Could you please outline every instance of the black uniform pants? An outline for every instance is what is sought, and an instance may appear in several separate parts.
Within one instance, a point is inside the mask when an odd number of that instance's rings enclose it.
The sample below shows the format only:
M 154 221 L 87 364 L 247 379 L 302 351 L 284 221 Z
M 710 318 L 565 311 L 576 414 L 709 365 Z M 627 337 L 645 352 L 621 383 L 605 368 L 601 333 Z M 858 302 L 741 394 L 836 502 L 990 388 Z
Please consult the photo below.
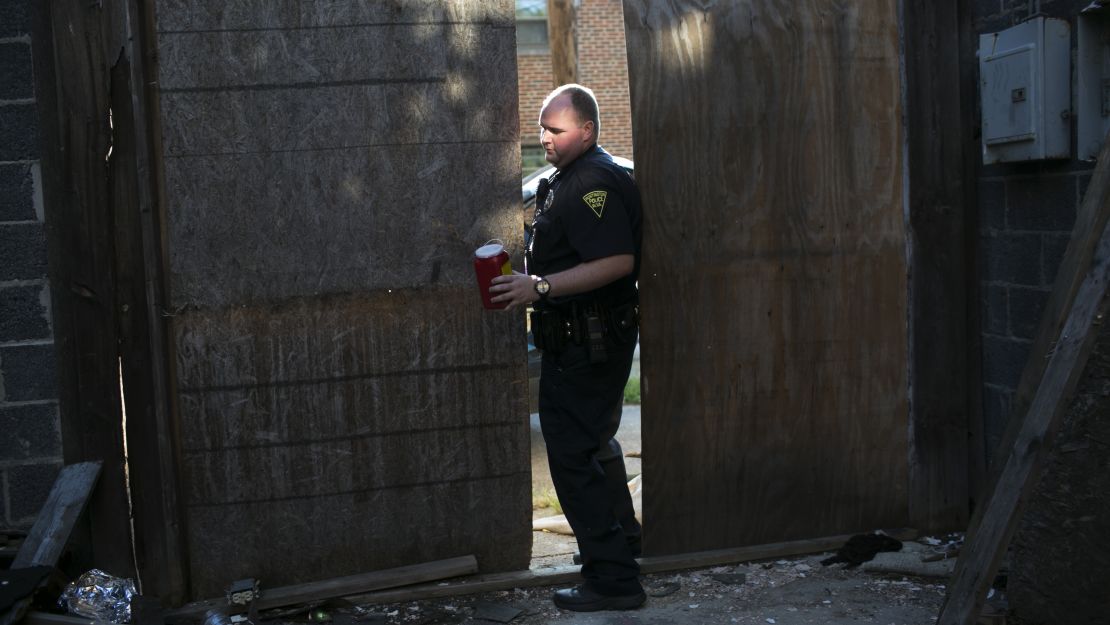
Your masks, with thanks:
M 603 363 L 590 364 L 588 347 L 571 344 L 560 354 L 545 352 L 542 359 L 539 395 L 539 414 L 553 483 L 564 512 L 576 536 L 582 558 L 582 574 L 591 589 L 602 594 L 613 595 L 632 594 L 643 590 L 638 580 L 639 566 L 633 558 L 639 555 L 640 524 L 635 520 L 621 448 L 613 437 L 619 427 L 624 387 L 628 379 L 636 342 L 634 329 L 619 343 L 607 335 L 606 342 L 608 360 Z

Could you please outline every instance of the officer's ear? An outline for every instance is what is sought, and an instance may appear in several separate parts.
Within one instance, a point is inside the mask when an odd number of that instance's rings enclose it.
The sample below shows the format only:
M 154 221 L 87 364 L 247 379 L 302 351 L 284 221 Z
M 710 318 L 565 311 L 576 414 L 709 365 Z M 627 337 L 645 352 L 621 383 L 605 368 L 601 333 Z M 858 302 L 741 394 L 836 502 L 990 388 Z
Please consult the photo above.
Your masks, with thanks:
M 596 126 L 593 120 L 587 120 L 583 125 L 583 130 L 587 132 L 590 141 L 596 140 Z

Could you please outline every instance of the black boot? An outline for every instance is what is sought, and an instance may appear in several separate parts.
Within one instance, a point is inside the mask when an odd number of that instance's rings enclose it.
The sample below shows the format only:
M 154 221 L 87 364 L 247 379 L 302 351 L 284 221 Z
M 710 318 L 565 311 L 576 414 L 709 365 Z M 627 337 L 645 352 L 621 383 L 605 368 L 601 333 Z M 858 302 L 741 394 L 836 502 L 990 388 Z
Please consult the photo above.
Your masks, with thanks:
M 557 607 L 568 610 L 580 612 L 587 612 L 607 610 L 629 610 L 639 608 L 646 600 L 646 595 L 643 591 L 627 595 L 604 595 L 590 589 L 584 584 L 573 588 L 556 591 L 553 596 L 553 601 Z

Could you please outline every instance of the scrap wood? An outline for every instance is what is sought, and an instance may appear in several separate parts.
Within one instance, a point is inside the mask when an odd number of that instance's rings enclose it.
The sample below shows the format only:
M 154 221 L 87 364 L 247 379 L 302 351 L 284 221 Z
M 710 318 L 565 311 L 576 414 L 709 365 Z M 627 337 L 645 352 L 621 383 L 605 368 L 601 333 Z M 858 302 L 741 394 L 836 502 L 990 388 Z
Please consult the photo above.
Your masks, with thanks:
M 991 583 L 1015 531 L 1024 503 L 1036 485 L 1047 450 L 1051 449 L 1056 431 L 1092 350 L 1097 334 L 1092 328 L 1105 313 L 1105 300 L 1110 272 L 1110 224 L 1102 230 L 1097 249 L 1089 266 L 1075 268 L 1085 276 L 1073 299 L 1067 318 L 1028 411 L 1023 415 L 1017 415 L 1021 424 L 993 491 L 983 506 L 977 525 L 964 543 L 955 574 L 938 619 L 939 625 L 971 625 L 976 621 Z M 1110 165 L 1109 161 L 1100 161 L 1096 171 L 1105 178 Z M 1110 204 L 1110 192 L 1105 203 Z
M 268 589 L 263 588 L 261 596 L 254 602 L 256 608 L 262 610 L 327 599 L 426 582 L 475 573 L 478 569 L 476 558 L 472 555 L 365 573 L 316 582 Z M 226 598 L 195 602 L 167 612 L 164 616 L 169 623 L 202 618 L 209 609 L 229 609 Z
M 35 567 L 44 567 L 53 570 L 63 552 L 72 530 L 85 507 L 99 476 L 101 468 L 101 462 L 85 462 L 65 466 L 58 475 L 51 490 L 30 531 L 17 552 L 10 568 L 14 570 Z M 22 620 L 31 604 L 33 594 L 18 600 L 5 612 L 0 615 L 0 625 L 11 625 Z
M 921 561 L 927 563 L 941 561 L 957 557 L 960 552 L 960 546 L 955 547 L 939 553 L 935 553 L 921 557 Z
M 475 594 L 483 592 L 572 583 L 581 580 L 580 566 L 562 566 L 522 571 L 482 575 L 463 578 L 444 584 L 423 584 L 401 589 L 377 591 L 347 598 L 351 602 L 365 605 L 390 603 Z M 837 548 L 851 536 L 841 535 L 831 537 L 654 557 L 639 558 L 641 570 L 644 574 L 665 572 L 823 552 Z M 914 529 L 903 531 L 916 533 Z
M 57 614 L 37 611 L 31 611 L 26 614 L 22 625 L 105 625 L 93 619 L 78 616 Z
M 21 546 L 11 566 L 12 569 L 40 566 L 54 567 L 61 555 L 71 532 L 85 506 L 100 473 L 101 463 L 97 461 L 73 464 L 64 467 L 57 478 L 31 530 Z
M 0 571 L 0 613 L 4 613 L 24 599 L 30 599 L 46 582 L 54 569 L 46 566 L 38 566 L 18 569 L 13 569 Z

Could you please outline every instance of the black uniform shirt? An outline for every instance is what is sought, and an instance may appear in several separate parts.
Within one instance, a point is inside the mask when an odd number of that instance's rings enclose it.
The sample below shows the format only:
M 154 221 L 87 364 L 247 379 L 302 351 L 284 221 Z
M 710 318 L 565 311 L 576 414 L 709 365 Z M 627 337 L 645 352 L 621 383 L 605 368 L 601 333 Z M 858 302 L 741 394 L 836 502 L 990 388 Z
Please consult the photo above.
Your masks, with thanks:
M 554 305 L 575 300 L 600 302 L 611 306 L 635 299 L 640 260 L 641 242 L 641 204 L 639 192 L 631 176 L 603 149 L 595 145 L 553 176 L 546 192 L 541 188 L 537 196 L 536 210 L 526 263 L 527 273 L 543 276 L 569 269 L 583 262 L 620 254 L 633 254 L 635 258 L 634 272 L 594 291 L 567 297 L 551 298 L 549 303 Z

